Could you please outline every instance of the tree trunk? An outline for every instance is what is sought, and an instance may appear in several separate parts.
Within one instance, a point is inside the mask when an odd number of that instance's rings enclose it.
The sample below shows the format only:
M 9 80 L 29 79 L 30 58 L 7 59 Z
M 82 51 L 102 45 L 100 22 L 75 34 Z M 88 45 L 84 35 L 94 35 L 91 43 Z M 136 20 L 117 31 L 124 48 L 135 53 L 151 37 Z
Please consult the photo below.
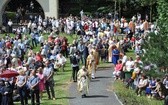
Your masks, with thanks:
M 117 6 L 117 0 L 115 0 L 114 11 L 114 18 L 115 18 Z
M 121 18 L 121 0 L 119 0 L 119 18 Z
M 150 22 L 152 22 L 152 14 L 153 8 L 151 3 L 150 8 Z

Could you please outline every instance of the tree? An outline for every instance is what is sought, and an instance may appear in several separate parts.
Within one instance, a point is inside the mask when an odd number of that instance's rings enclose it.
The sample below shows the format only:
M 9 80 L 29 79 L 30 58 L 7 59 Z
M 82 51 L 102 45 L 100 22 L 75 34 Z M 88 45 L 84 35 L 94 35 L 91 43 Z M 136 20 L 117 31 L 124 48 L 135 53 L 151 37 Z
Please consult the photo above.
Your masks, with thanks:
M 159 30 L 158 34 L 152 33 L 148 34 L 148 39 L 145 40 L 144 48 L 146 51 L 145 55 L 144 53 L 143 61 L 146 63 L 149 62 L 147 63 L 152 63 L 156 64 L 159 68 L 167 68 L 168 58 L 168 52 L 167 54 L 168 50 L 168 21 L 167 16 L 168 18 L 168 4 L 167 0 L 159 0 L 157 1 L 158 5 L 158 9 L 157 7 L 158 12 L 158 16 L 157 25 L 159 29 Z
M 150 23 L 152 21 L 152 17 L 153 5 L 158 1 L 156 0 L 141 0 L 138 2 L 140 2 L 142 6 L 149 6 L 150 8 Z

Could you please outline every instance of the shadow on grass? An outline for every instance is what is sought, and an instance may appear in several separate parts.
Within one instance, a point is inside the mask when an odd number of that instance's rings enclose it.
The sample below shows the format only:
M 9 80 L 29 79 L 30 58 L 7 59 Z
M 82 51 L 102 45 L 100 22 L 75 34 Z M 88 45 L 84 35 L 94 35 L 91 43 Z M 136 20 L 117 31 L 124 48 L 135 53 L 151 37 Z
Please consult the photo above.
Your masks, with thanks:
M 89 96 L 84 97 L 86 98 L 108 98 L 110 96 L 100 95 L 91 95 Z
M 56 85 L 59 86 L 64 86 L 68 84 L 64 83 L 60 83 L 56 82 Z

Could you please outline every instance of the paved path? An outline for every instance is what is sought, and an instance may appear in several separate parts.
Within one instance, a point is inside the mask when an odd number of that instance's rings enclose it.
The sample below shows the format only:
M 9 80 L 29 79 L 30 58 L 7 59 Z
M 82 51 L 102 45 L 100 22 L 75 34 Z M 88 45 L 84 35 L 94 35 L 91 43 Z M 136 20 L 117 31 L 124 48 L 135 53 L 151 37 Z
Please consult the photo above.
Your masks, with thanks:
M 121 105 L 121 104 L 115 95 L 114 92 L 110 91 L 110 89 L 109 89 L 113 82 L 112 74 L 112 70 L 105 68 L 107 69 L 100 70 L 96 72 L 96 76 L 97 78 L 91 81 L 90 84 L 89 92 L 88 97 L 84 98 L 81 98 L 81 96 L 77 91 L 76 87 L 76 83 L 72 83 L 69 89 L 70 95 L 69 99 L 70 101 L 70 105 Z

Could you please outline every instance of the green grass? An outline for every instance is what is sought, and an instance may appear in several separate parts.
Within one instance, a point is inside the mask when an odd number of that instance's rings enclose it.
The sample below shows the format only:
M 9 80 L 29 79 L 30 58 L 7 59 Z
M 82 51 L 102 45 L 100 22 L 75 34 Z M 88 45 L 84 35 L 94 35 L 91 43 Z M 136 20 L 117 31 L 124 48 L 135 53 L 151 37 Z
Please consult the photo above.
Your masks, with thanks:
M 133 57 L 133 59 L 135 59 L 135 55 L 134 50 L 128 50 L 130 51 L 125 54 L 129 57 Z
M 136 95 L 134 90 L 125 88 L 124 84 L 122 83 L 124 82 L 122 82 L 118 80 L 119 81 L 115 81 L 113 87 L 111 88 L 115 91 L 119 98 L 122 102 L 124 105 L 163 105 L 163 101 L 154 99 L 150 99 L 148 98 L 144 95 L 139 97 Z

